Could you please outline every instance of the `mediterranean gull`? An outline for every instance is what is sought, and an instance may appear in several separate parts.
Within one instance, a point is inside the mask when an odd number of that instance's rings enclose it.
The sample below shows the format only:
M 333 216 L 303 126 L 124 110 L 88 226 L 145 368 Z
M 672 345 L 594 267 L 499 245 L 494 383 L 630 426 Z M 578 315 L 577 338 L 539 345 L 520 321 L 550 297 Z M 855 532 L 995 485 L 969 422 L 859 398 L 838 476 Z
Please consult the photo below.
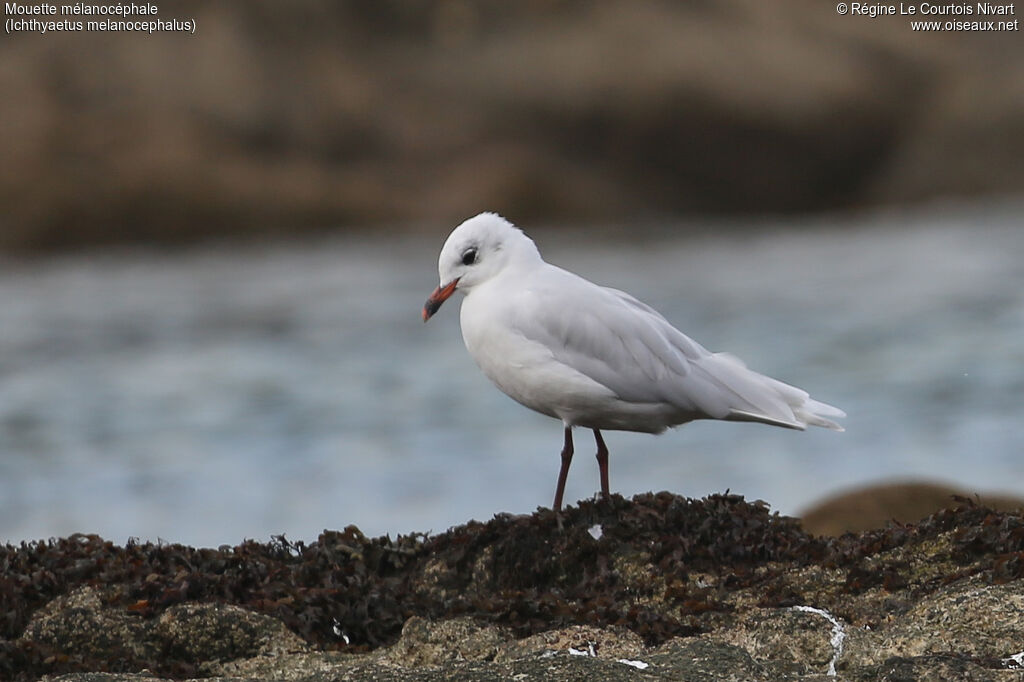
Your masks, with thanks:
M 828 417 L 846 417 L 842 409 L 811 399 L 805 391 L 753 371 L 734 355 L 710 352 L 671 325 L 660 313 L 626 293 L 596 284 L 544 261 L 532 239 L 496 213 L 483 213 L 464 222 L 451 233 L 441 251 L 438 264 L 440 284 L 423 305 L 423 318 L 426 322 L 455 291 L 465 294 L 459 319 L 466 348 L 487 377 L 507 395 L 530 409 L 563 421 L 564 441 L 553 509 L 560 510 L 573 450 L 572 427 L 579 426 L 594 430 L 603 497 L 609 497 L 608 452 L 600 430 L 618 430 L 655 433 L 697 419 L 756 422 L 798 430 L 814 425 L 842 432 L 843 428 Z

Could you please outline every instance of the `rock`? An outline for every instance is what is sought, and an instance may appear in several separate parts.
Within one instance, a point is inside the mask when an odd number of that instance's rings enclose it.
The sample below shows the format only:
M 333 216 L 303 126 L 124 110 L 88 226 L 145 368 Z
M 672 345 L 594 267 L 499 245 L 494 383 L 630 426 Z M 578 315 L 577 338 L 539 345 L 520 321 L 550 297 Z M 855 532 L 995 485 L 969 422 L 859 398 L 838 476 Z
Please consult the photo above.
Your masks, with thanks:
M 158 678 L 148 673 L 75 673 L 71 675 L 58 675 L 55 677 L 45 677 L 43 680 L 55 682 L 59 681 L 64 682 L 146 682 L 149 680 L 158 680 Z
M 602 628 L 581 625 L 543 632 L 535 635 L 503 644 L 494 659 L 498 662 L 502 662 L 545 657 L 558 653 L 576 655 L 588 655 L 597 658 L 615 660 L 625 659 L 630 660 L 642 657 L 646 648 L 638 636 L 627 629 L 619 627 L 608 627 Z
M 1021 673 L 1007 670 L 994 670 L 962 658 L 939 656 L 927 656 L 912 658 L 894 658 L 882 664 L 854 670 L 844 673 L 841 679 L 851 682 L 949 682 L 953 680 L 960 682 L 1019 682 Z
M 799 514 L 805 529 L 812 534 L 837 536 L 847 532 L 857 532 L 883 528 L 891 522 L 910 523 L 918 521 L 939 510 L 956 506 L 956 497 L 973 499 L 977 493 L 941 484 L 908 481 L 900 483 L 886 483 L 866 486 L 832 495 L 814 504 Z M 1024 507 L 1024 498 L 1007 495 L 983 494 L 978 502 L 996 510 L 1011 510 Z
M 216 235 L 246 236 L 385 224 L 446 225 L 485 209 L 503 211 L 519 221 L 617 221 L 696 213 L 757 215 L 1016 193 L 1024 190 L 1024 99 L 1020 85 L 1024 46 L 1017 32 L 913 32 L 906 17 L 839 17 L 833 6 L 805 0 L 769 6 L 755 0 L 720 0 L 713 5 L 626 0 L 597 3 L 407 2 L 279 4 L 258 0 L 235 6 L 182 0 L 160 14 L 162 19 L 196 20 L 196 35 L 108 33 L 101 42 L 88 32 L 25 33 L 0 44 L 0 119 L 6 123 L 5 161 L 0 167 L 0 248 L 40 250 L 116 242 L 180 242 Z
M 883 628 L 866 633 L 858 633 L 846 647 L 845 657 L 851 664 L 880 664 L 897 657 L 911 659 L 948 656 L 995 661 L 1007 658 L 1024 650 L 1024 586 L 1017 582 L 995 586 L 976 578 L 952 585 L 924 598 L 906 612 L 896 617 Z
M 669 671 L 680 675 L 680 679 L 697 682 L 712 682 L 719 681 L 742 682 L 748 681 L 771 682 L 778 680 L 803 679 L 789 663 L 773 661 L 758 662 L 743 648 L 710 638 L 696 638 L 672 640 L 651 652 L 643 660 L 650 663 L 655 671 Z
M 804 674 L 818 673 L 827 674 L 839 658 L 841 644 L 835 644 L 833 616 L 824 611 L 804 606 L 802 611 L 797 608 L 779 609 L 761 609 L 750 612 L 739 618 L 733 627 L 704 637 L 710 641 L 720 641 L 728 643 L 743 651 L 758 663 L 765 665 L 785 666 L 790 673 L 798 671 Z
M 385 680 L 402 679 L 403 672 L 392 666 L 378 664 L 374 657 L 364 655 L 342 654 L 334 652 L 311 652 L 307 653 L 288 653 L 237 660 L 210 667 L 209 672 L 218 679 L 273 680 L 280 682 L 302 681 L 307 682 L 316 682 L 320 680 Z
M 308 644 L 291 632 L 277 619 L 232 605 L 187 603 L 171 607 L 160 616 L 152 626 L 150 637 L 159 643 L 162 652 L 187 660 L 219 662 L 262 655 L 268 656 L 308 651 Z
M 549 511 L 467 524 L 433 537 L 367 538 L 354 528 L 325 533 L 311 546 L 282 539 L 215 550 L 131 543 L 122 548 L 90 535 L 0 549 L 4 578 L 0 585 L 0 679 L 25 682 L 47 676 L 67 682 L 117 682 L 140 679 L 331 680 L 687 679 L 788 681 L 946 679 L 983 680 L 1019 679 L 1024 637 L 1024 522 L 1020 512 L 999 512 L 970 504 L 938 512 L 916 524 L 833 538 L 808 536 L 796 521 L 728 494 L 693 501 L 663 493 L 580 503 L 556 515 Z M 599 539 L 587 532 L 597 523 L 603 531 Z
M 493 661 L 500 647 L 511 638 L 511 632 L 506 628 L 480 625 L 470 618 L 463 618 L 433 622 L 420 617 L 412 617 L 404 625 L 399 641 L 382 654 L 380 661 L 410 668 L 441 665 L 458 661 Z
M 124 609 L 104 605 L 99 592 L 91 587 L 83 587 L 64 597 L 60 597 L 43 607 L 26 628 L 20 641 L 43 647 L 54 655 L 74 659 L 93 665 L 122 665 L 164 657 L 201 663 L 201 668 L 212 669 L 223 661 L 308 651 L 309 646 L 276 619 L 231 605 L 217 604 L 182 604 L 170 607 L 156 620 L 143 618 Z
M 98 591 L 91 586 L 83 586 L 64 596 L 57 598 L 38 611 L 27 626 L 21 639 L 46 647 L 60 654 L 96 661 L 116 661 L 120 659 L 148 660 L 159 654 L 159 645 L 148 636 L 148 623 L 124 610 L 104 607 Z

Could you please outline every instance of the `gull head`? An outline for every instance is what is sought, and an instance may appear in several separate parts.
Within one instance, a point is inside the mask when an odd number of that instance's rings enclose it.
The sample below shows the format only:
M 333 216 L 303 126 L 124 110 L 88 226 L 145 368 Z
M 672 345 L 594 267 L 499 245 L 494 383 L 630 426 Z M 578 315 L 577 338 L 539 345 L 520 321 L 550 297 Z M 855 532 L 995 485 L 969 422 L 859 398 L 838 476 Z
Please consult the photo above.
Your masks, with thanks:
M 423 309 L 423 318 L 426 322 L 456 290 L 466 295 L 475 287 L 491 279 L 509 267 L 539 262 L 540 256 L 533 242 L 523 232 L 496 213 L 482 213 L 458 225 L 449 236 L 440 253 L 438 265 L 440 284 L 427 300 Z

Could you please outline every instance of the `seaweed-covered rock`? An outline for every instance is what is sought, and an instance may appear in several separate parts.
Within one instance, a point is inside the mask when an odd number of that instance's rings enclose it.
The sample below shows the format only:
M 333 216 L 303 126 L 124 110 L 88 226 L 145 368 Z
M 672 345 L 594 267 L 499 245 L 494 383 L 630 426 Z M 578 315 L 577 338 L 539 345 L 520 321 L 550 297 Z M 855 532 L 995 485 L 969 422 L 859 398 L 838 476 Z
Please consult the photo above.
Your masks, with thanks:
M 796 520 L 771 513 L 767 505 L 724 494 L 693 501 L 665 493 L 582 503 L 557 515 L 550 511 L 470 523 L 438 535 L 368 539 L 354 527 L 324 533 L 311 545 L 279 539 L 217 550 L 135 543 L 120 547 L 91 535 L 0 548 L 0 678 L 19 682 L 53 674 L 68 682 L 125 679 L 148 671 L 162 679 L 200 678 L 263 680 L 505 680 L 520 675 L 556 680 L 595 679 L 783 680 L 844 679 L 1016 679 L 1024 635 L 1024 519 L 1017 513 L 992 511 L 966 502 L 917 523 L 836 538 L 807 535 Z

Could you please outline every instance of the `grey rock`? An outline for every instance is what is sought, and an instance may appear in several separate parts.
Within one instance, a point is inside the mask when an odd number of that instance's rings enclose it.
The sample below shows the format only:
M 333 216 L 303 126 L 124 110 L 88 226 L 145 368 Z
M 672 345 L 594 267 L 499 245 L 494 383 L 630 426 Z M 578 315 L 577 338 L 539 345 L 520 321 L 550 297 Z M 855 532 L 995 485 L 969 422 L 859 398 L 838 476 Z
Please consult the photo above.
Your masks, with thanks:
M 302 680 L 308 682 L 326 682 L 330 680 L 352 682 L 367 680 L 391 682 L 458 680 L 473 681 L 545 680 L 560 681 L 608 680 L 614 682 L 619 680 L 674 679 L 664 671 L 643 671 L 619 662 L 585 656 L 574 656 L 562 653 L 554 656 L 497 663 L 481 661 L 465 661 L 453 662 L 440 667 L 409 668 L 390 666 L 380 662 L 366 662 L 350 665 L 340 663 L 315 670 L 308 668 L 277 669 L 266 676 L 252 677 L 261 680 Z M 292 659 L 289 663 L 303 665 L 298 661 Z
M 378 665 L 374 657 L 363 655 L 351 655 L 332 652 L 311 652 L 309 653 L 286 653 L 270 656 L 260 656 L 223 663 L 210 668 L 210 672 L 224 679 L 270 680 L 284 682 L 324 679 L 374 679 L 374 675 L 383 675 L 402 674 L 393 667 Z
M 836 649 L 833 644 L 833 623 L 824 616 L 814 612 L 791 609 L 762 609 L 746 614 L 737 621 L 734 627 L 713 634 L 707 639 L 726 642 L 735 646 L 749 654 L 753 660 L 767 664 L 787 664 L 793 670 L 808 674 L 815 672 L 826 673 L 836 654 Z
M 430 678 L 435 680 L 447 679 L 463 681 L 478 680 L 499 682 L 497 681 L 520 680 L 525 682 L 535 680 L 550 680 L 556 682 L 589 682 L 595 680 L 605 680 L 609 682 L 626 682 L 649 679 L 672 679 L 664 674 L 648 670 L 642 671 L 618 662 L 586 656 L 577 656 L 563 654 L 545 658 L 536 658 L 485 667 L 481 664 L 476 664 L 455 670 L 450 677 Z
M 674 674 L 685 673 L 674 679 L 684 679 L 694 682 L 725 682 L 768 681 L 783 679 L 779 676 L 780 671 L 756 662 L 748 652 L 737 646 L 701 638 L 673 639 L 659 647 L 643 659 L 657 670 L 673 671 Z
M 862 657 L 842 664 L 837 678 L 820 669 L 831 657 L 830 624 L 814 614 L 774 609 L 757 612 L 739 620 L 735 631 L 674 639 L 650 650 L 639 645 L 635 634 L 616 628 L 573 627 L 543 633 L 517 641 L 508 639 L 506 630 L 464 618 L 433 623 L 419 618 L 409 619 L 399 644 L 370 654 L 352 655 L 333 652 L 287 652 L 280 646 L 265 648 L 263 654 L 210 666 L 211 680 L 271 680 L 313 682 L 369 680 L 383 682 L 454 680 L 631 680 L 658 679 L 697 682 L 787 682 L 941 680 L 983 681 L 1021 680 L 1021 672 L 990 667 L 959 652 L 944 655 L 892 656 L 876 663 L 866 663 Z M 80 673 L 50 678 L 55 682 L 126 682 L 155 679 L 147 675 Z M 575 645 L 595 643 L 594 654 Z M 224 612 L 211 610 L 208 618 Z
M 164 651 L 172 651 L 186 660 L 209 661 L 229 660 L 277 653 L 304 652 L 310 648 L 301 638 L 287 630 L 279 620 L 232 605 L 189 603 L 173 606 L 163 613 L 152 628 L 151 636 L 160 643 Z
M 504 662 L 542 657 L 555 653 L 582 652 L 598 658 L 615 660 L 624 659 L 634 659 L 642 656 L 646 649 L 639 636 L 625 628 L 615 627 L 600 628 L 593 626 L 580 625 L 545 632 L 503 644 L 494 660 Z
M 489 661 L 494 659 L 500 646 L 513 637 L 508 629 L 491 626 L 482 626 L 469 618 L 459 618 L 435 623 L 419 617 L 412 617 L 405 624 L 398 642 L 384 651 L 380 657 L 383 662 L 406 667 L 436 666 L 458 661 Z
M 843 675 L 842 679 L 854 682 L 999 682 L 1021 681 L 1022 677 L 1020 672 L 1007 670 L 999 670 L 983 667 L 969 660 L 950 656 L 936 656 L 905 658 L 896 657 L 880 664 L 857 669 Z
M 162 682 L 161 679 L 149 673 L 76 673 L 69 675 L 65 675 L 47 676 L 42 679 L 46 682 Z
M 999 660 L 1020 652 L 1024 647 L 1024 586 L 1019 581 L 1002 585 L 988 585 L 979 577 L 949 586 L 923 599 L 908 611 L 875 632 L 854 632 L 845 654 L 851 664 L 881 664 L 894 657 L 928 660 L 941 661 L 943 656 L 968 657 Z
M 38 643 L 65 654 L 94 660 L 109 661 L 126 658 L 151 659 L 159 650 L 156 644 L 147 636 L 147 624 L 142 619 L 122 609 L 106 609 L 102 603 L 100 593 L 92 587 L 83 586 L 64 596 L 56 598 L 35 614 L 27 626 L 21 639 Z
M 44 646 L 61 654 L 87 660 L 106 662 L 128 659 L 150 660 L 170 653 L 181 659 L 199 662 L 203 670 L 214 670 L 220 661 L 309 651 L 308 645 L 276 619 L 231 605 L 215 604 L 181 604 L 169 608 L 157 619 L 145 619 L 123 608 L 106 607 L 97 589 L 86 586 L 53 600 L 38 612 L 26 628 L 21 640 Z M 98 677 L 87 679 L 104 680 L 109 678 Z

